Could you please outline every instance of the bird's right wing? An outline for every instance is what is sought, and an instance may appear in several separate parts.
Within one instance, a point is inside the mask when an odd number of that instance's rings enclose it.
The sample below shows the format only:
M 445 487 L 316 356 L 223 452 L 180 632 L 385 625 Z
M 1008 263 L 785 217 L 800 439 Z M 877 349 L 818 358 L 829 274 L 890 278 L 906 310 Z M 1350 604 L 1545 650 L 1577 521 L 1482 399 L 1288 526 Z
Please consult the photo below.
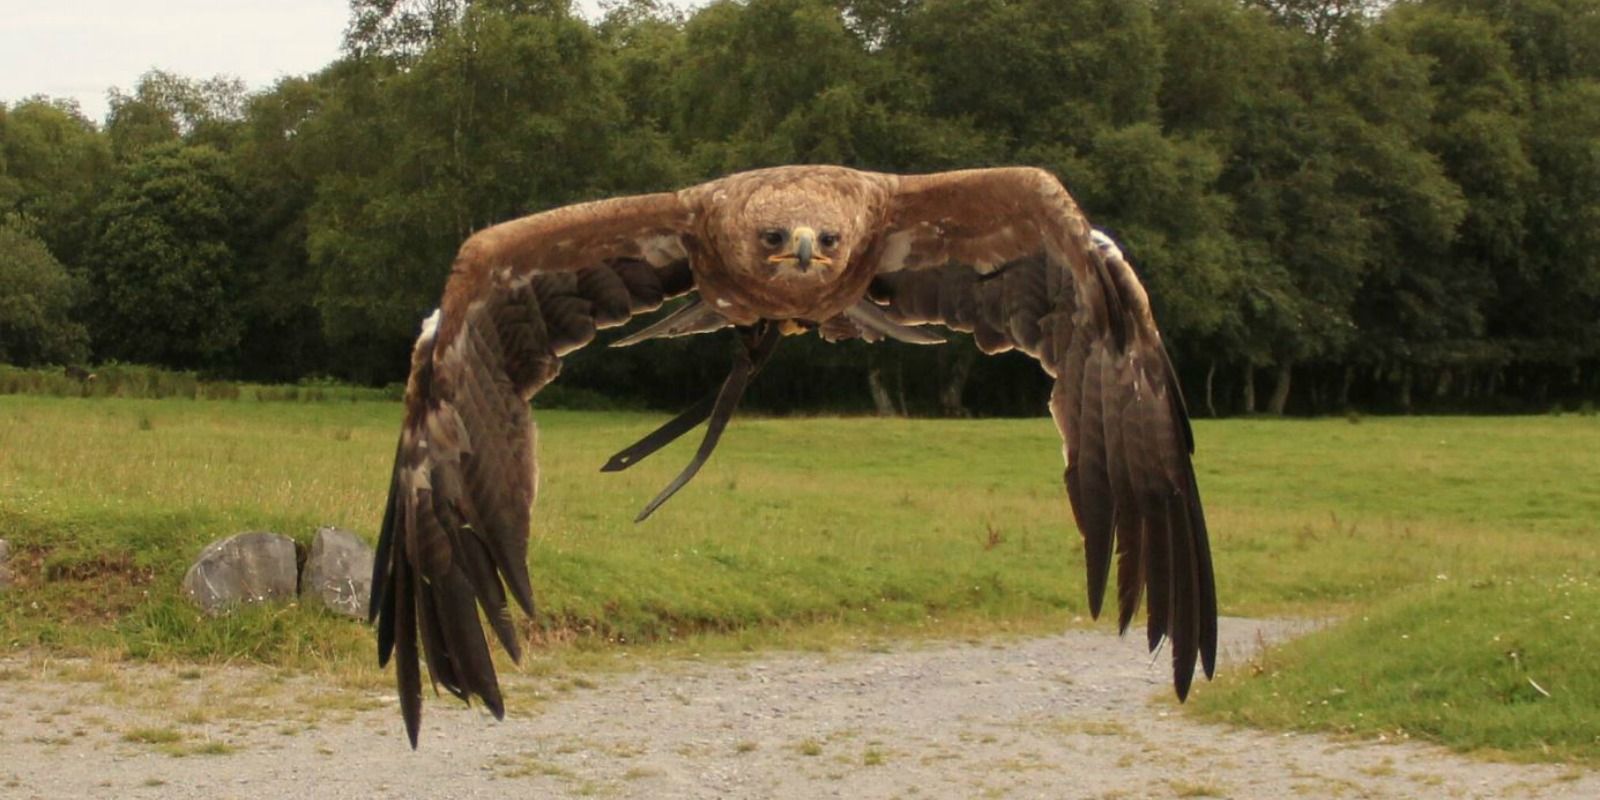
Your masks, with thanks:
M 465 243 L 455 261 L 440 310 L 427 321 L 415 345 L 405 398 L 405 413 L 375 559 L 370 616 L 377 621 L 380 665 L 394 657 L 403 719 L 412 744 L 416 746 L 421 710 L 419 643 L 433 682 L 464 700 L 475 694 L 499 717 L 504 705 L 479 616 L 479 606 L 508 653 L 519 656 L 518 638 L 512 627 L 507 594 L 531 615 L 533 604 L 527 565 L 529 514 L 535 491 L 536 465 L 529 398 L 558 374 L 561 356 L 592 341 L 597 329 L 618 325 L 694 288 L 682 237 L 693 216 L 675 194 L 654 194 L 565 207 L 484 229 Z

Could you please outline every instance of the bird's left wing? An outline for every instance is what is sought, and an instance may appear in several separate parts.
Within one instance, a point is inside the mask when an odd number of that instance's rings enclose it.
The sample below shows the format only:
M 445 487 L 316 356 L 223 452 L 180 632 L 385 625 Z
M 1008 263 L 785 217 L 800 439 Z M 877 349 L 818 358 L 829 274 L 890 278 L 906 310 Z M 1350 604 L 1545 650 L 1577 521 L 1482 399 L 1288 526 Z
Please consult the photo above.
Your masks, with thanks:
M 1086 549 L 1089 609 L 1098 617 L 1115 552 L 1120 628 L 1127 629 L 1143 595 L 1147 595 L 1147 638 L 1153 651 L 1165 636 L 1171 641 L 1175 688 L 1180 700 L 1187 695 L 1198 659 L 1208 677 L 1214 671 L 1217 606 L 1206 527 L 1192 463 L 1193 438 L 1177 380 L 1155 324 L 1145 290 L 1116 246 L 1093 230 L 1057 178 L 1039 169 L 1007 168 L 900 177 L 876 250 L 876 274 L 868 294 L 894 322 L 912 325 L 933 323 L 973 334 L 978 346 L 989 354 L 1017 348 L 1036 358 L 1055 381 L 1050 406 L 1063 440 L 1066 488 Z
M 427 321 L 414 349 L 405 398 L 405 413 L 375 560 L 370 615 L 378 624 L 380 665 L 394 656 L 403 718 L 415 748 L 422 706 L 418 640 L 433 682 L 464 700 L 475 694 L 498 716 L 504 715 L 499 686 L 479 616 L 480 606 L 508 653 L 519 656 L 518 639 L 512 627 L 507 592 L 529 614 L 533 606 L 526 561 L 530 507 L 535 490 L 534 429 L 527 401 L 558 374 L 561 356 L 592 341 L 597 328 L 616 326 L 694 287 L 682 239 L 693 213 L 676 195 L 663 193 L 569 206 L 487 228 L 467 240 L 455 260 L 439 311 Z

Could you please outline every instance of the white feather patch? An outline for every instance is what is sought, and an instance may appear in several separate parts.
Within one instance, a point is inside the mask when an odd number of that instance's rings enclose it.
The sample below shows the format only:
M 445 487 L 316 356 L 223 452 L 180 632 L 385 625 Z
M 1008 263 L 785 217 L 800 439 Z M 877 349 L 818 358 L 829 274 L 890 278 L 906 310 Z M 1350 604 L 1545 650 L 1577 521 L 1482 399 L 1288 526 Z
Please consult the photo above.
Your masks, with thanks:
M 437 408 L 425 416 L 425 422 L 428 440 L 437 444 L 446 451 L 469 452 L 473 449 L 470 434 L 454 405 L 448 402 L 440 402 Z
M 433 338 L 436 333 L 441 317 L 441 309 L 436 308 L 430 315 L 423 320 L 421 332 L 418 338 L 418 344 L 422 343 Z
M 911 252 L 913 241 L 919 231 L 916 227 L 895 232 L 886 237 L 883 253 L 880 258 L 878 270 L 879 274 L 894 272 L 904 268 L 906 260 Z
M 1122 252 L 1116 243 L 1105 233 L 1097 228 L 1092 228 L 1090 232 L 1091 239 L 1095 247 L 1099 250 L 1103 257 L 1108 259 L 1125 260 Z
M 679 237 L 673 234 L 652 237 L 639 242 L 642 257 L 654 267 L 661 267 L 686 258 L 687 254 Z
M 507 276 L 505 282 L 508 292 L 518 292 L 524 289 L 533 282 L 536 275 L 540 274 L 538 270 L 532 270 L 519 274 L 513 273 L 507 267 Z

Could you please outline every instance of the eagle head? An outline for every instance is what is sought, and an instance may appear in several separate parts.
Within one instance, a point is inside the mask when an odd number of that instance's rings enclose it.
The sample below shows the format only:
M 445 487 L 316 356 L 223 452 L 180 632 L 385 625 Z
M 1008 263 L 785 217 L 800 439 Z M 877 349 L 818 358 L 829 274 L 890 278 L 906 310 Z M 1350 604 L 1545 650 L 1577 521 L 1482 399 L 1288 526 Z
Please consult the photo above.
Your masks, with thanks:
M 827 172 L 806 171 L 788 175 L 769 171 L 764 180 L 752 183 L 743 197 L 733 198 L 722 207 L 723 213 L 714 236 L 726 280 L 700 281 L 700 288 L 729 318 L 742 323 L 754 318 L 821 321 L 830 318 L 859 298 L 865 287 L 861 265 L 851 263 L 867 233 L 868 209 Z

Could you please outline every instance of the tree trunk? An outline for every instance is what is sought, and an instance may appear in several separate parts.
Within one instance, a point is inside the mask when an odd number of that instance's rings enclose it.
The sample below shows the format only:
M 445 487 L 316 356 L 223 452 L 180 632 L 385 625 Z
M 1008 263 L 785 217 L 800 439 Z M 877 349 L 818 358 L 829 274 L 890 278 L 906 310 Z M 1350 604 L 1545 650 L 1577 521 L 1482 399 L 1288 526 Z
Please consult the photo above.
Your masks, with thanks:
M 1244 369 L 1242 394 L 1243 408 L 1243 414 L 1255 414 L 1255 398 L 1254 369 L 1253 365 L 1246 364 Z
M 1205 405 L 1209 416 L 1215 419 L 1218 415 L 1214 403 L 1214 378 L 1217 368 L 1216 362 L 1213 358 L 1209 365 L 1205 381 Z
M 1412 409 L 1412 372 L 1410 367 L 1406 367 L 1401 371 L 1400 378 L 1399 394 L 1398 398 L 1401 407 L 1406 413 L 1410 413 Z
M 1347 365 L 1344 370 L 1343 377 L 1338 395 L 1337 404 L 1341 411 L 1350 409 L 1350 395 L 1356 375 L 1356 370 L 1354 365 Z
M 895 395 L 898 407 L 899 415 L 903 417 L 910 417 L 909 413 L 906 398 L 905 382 L 904 377 L 903 360 L 897 357 L 895 367 L 896 365 Z
M 1279 416 L 1283 415 L 1290 392 L 1293 362 L 1284 362 L 1279 365 L 1273 392 L 1269 400 L 1268 411 L 1271 415 Z
M 1434 393 L 1435 399 L 1442 399 L 1448 396 L 1453 385 L 1454 377 L 1452 369 L 1446 368 L 1440 371 Z
M 893 401 L 888 390 L 883 381 L 881 368 L 874 364 L 869 366 L 868 375 L 869 390 L 878 416 L 882 417 L 895 416 L 896 410 Z
M 966 417 L 970 415 L 962 403 L 962 395 L 977 354 L 976 350 L 963 349 L 957 356 L 951 367 L 948 377 L 940 389 L 940 402 L 944 415 L 950 417 Z

